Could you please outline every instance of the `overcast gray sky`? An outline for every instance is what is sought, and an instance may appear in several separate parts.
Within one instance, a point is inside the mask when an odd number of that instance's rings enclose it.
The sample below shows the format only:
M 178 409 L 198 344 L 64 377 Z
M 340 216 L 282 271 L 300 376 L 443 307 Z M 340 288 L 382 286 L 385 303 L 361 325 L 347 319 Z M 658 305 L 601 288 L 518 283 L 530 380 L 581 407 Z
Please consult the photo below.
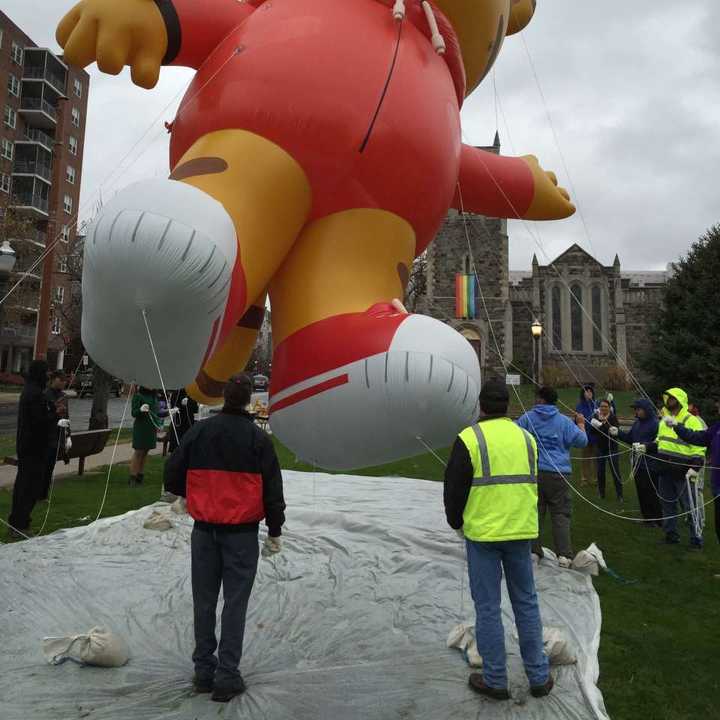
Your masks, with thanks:
M 575 241 L 609 265 L 617 251 L 625 269 L 659 269 L 688 249 L 689 245 L 711 225 L 720 221 L 720 43 L 716 40 L 720 19 L 719 0 L 539 0 L 535 19 L 521 38 L 508 37 L 496 67 L 500 130 L 504 154 L 536 154 L 546 168 L 555 170 L 583 213 L 561 223 L 510 224 L 511 269 L 528 269 L 534 251 L 543 264 Z M 118 78 L 100 75 L 93 67 L 83 183 L 83 218 L 90 212 L 100 188 L 106 201 L 120 188 L 143 177 L 166 175 L 168 138 L 162 122 L 171 119 L 192 71 L 166 68 L 158 88 L 149 93 L 131 85 L 127 72 Z M 56 48 L 53 28 L 74 0 L 3 0 L 1 8 L 39 44 Z M 464 140 L 476 144 L 490 144 L 496 128 L 493 83 L 491 78 L 467 100 L 463 115 Z M 556 142 L 547 114 L 555 127 Z

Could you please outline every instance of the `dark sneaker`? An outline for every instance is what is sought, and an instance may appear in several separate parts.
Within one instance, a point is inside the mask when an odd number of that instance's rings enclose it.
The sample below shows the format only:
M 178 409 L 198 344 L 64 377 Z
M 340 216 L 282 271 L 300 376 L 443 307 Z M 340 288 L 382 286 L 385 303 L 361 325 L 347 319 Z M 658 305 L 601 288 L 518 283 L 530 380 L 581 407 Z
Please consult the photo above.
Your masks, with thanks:
M 214 679 L 210 677 L 211 678 L 205 678 L 195 675 L 192 682 L 193 686 L 193 691 L 198 694 L 208 694 L 213 692 L 214 686 Z
M 485 684 L 482 674 L 478 673 L 472 673 L 469 678 L 469 686 L 476 692 L 494 700 L 510 700 L 510 695 L 507 688 L 501 689 L 489 687 L 489 686 Z
M 34 533 L 28 528 L 23 530 L 17 530 L 13 528 L 9 528 L 7 534 L 7 539 L 10 541 L 14 541 L 23 540 L 34 537 Z
M 530 688 L 531 694 L 534 698 L 539 698 L 548 696 L 552 690 L 554 686 L 554 682 L 551 676 L 549 676 L 547 681 L 544 685 L 538 686 L 533 686 Z
M 663 539 L 664 544 L 679 544 L 680 540 L 678 536 L 669 534 L 666 534 L 664 540 Z
M 215 685 L 212 694 L 212 701 L 223 703 L 230 702 L 233 698 L 242 694 L 246 691 L 246 685 L 241 677 L 238 681 L 231 685 Z

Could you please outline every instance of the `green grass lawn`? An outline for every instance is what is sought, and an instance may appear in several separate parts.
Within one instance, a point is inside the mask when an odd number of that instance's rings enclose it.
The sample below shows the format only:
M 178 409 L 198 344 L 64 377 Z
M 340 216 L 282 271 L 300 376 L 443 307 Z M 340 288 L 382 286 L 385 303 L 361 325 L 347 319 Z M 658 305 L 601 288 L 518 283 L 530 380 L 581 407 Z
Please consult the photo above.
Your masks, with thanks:
M 603 628 L 600 652 L 600 685 L 612 720 L 703 720 L 717 717 L 720 700 L 720 604 L 718 600 L 720 581 L 713 576 L 720 571 L 720 553 L 712 526 L 706 529 L 706 550 L 695 554 L 685 547 L 660 545 L 661 532 L 605 515 L 575 498 L 573 537 L 576 550 L 596 541 L 604 552 L 610 568 L 632 583 L 624 584 L 606 574 L 594 580 L 603 610 Z M 83 478 L 68 478 L 57 484 L 45 532 L 92 522 L 98 513 L 108 469 L 88 472 Z M 127 487 L 127 465 L 112 469 L 108 497 L 102 516 L 114 516 L 156 501 L 160 494 L 162 458 L 152 458 L 147 467 L 145 486 L 136 489 Z M 414 477 L 440 481 L 444 471 L 438 460 L 429 454 L 401 462 L 356 472 L 361 475 Z M 626 503 L 623 507 L 613 500 L 598 501 L 590 488 L 582 491 L 604 509 L 620 514 L 637 515 L 639 505 L 631 482 L 625 488 Z M 296 461 L 292 454 L 277 443 L 281 463 L 285 469 L 314 470 Z M 36 532 L 43 522 L 47 506 L 44 502 L 35 509 L 33 527 Z M 11 493 L 0 490 L 0 516 L 7 517 Z M 623 458 L 624 477 L 628 474 L 627 460 Z M 681 527 L 686 543 L 687 531 Z M 437 453 L 446 458 L 448 451 Z M 544 541 L 551 543 L 547 532 Z

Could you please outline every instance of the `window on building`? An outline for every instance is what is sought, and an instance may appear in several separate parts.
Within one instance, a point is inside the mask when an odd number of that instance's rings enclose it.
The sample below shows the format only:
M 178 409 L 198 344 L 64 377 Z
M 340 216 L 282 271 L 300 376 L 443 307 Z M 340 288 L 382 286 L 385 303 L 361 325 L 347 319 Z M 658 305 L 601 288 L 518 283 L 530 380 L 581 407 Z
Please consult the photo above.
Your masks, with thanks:
M 60 335 L 61 331 L 61 319 L 57 316 L 53 316 L 51 324 L 51 333 L 54 335 Z
M 581 285 L 573 285 L 571 288 L 571 296 L 570 300 L 571 308 L 571 351 L 582 352 L 584 348 L 583 341 L 583 314 L 582 310 L 583 298 L 583 291 Z
M 17 119 L 17 114 L 15 110 L 10 106 L 6 105 L 4 111 L 4 125 L 12 129 L 16 129 Z
M 73 200 L 71 196 L 65 193 L 64 198 L 64 211 L 68 214 L 72 214 L 73 208 Z
M 1 153 L 3 159 L 13 160 L 13 143 L 9 140 L 3 137 L 1 144 Z
M 21 92 L 21 86 L 20 82 L 16 76 L 10 73 L 8 77 L 8 91 L 12 96 L 19 97 Z
M 75 107 L 73 107 L 71 112 L 72 118 L 72 122 L 73 126 L 80 128 L 80 110 Z
M 6 174 L 2 174 L 0 177 L 0 191 L 6 194 L 10 192 L 11 180 L 10 176 Z
M 3 38 L 4 32 L 2 28 L 0 28 L 0 50 L 3 46 Z
M 53 290 L 53 297 L 52 295 L 53 302 L 61 304 L 63 303 L 64 299 L 65 287 L 54 287 Z
M 72 184 L 75 184 L 76 176 L 76 172 L 74 167 L 68 165 L 66 169 L 66 181 Z
M 83 86 L 81 81 L 79 79 L 75 79 L 74 82 L 74 92 L 77 97 L 82 97 L 83 90 Z
M 66 225 L 62 228 L 61 234 L 61 238 L 62 242 L 68 243 L 70 240 L 70 227 Z
M 15 42 L 13 42 L 11 52 L 11 58 L 14 63 L 22 67 L 24 54 L 22 47 Z
M 69 150 L 72 155 L 77 155 L 78 151 L 78 143 L 77 139 L 73 136 L 69 136 Z
M 603 352 L 602 325 L 602 292 L 599 286 L 592 287 L 592 310 L 593 332 L 593 352 Z
M 60 256 L 58 264 L 58 272 L 64 273 L 68 273 L 68 260 L 67 256 L 63 255 L 64 256 Z
M 552 338 L 553 346 L 557 351 L 562 350 L 562 295 L 560 287 L 556 285 L 552 288 L 551 297 L 552 332 Z

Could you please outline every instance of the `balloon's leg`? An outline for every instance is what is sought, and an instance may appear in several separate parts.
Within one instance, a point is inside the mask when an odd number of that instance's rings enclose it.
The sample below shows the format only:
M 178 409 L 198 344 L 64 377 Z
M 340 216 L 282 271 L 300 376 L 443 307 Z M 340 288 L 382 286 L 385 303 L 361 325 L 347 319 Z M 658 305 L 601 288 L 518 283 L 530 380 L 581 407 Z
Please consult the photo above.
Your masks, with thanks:
M 251 305 L 223 343 L 203 366 L 194 383 L 186 389 L 188 394 L 198 402 L 214 406 L 222 401 L 225 382 L 234 374 L 244 370 L 252 354 L 265 314 L 266 292 Z
M 363 312 L 375 304 L 403 298 L 415 252 L 415 233 L 406 221 L 391 213 L 379 210 L 364 209 L 341 212 L 310 223 L 305 229 L 270 285 L 270 296 L 273 309 L 273 341 L 275 348 L 292 334 L 320 320 L 347 313 Z
M 231 217 L 236 230 L 238 253 L 231 292 L 220 333 L 219 348 L 246 312 L 251 304 L 265 292 L 269 282 L 289 252 L 306 221 L 311 208 L 311 191 L 309 182 L 301 166 L 285 151 L 267 139 L 246 131 L 233 129 L 212 132 L 197 140 L 173 169 L 171 178 L 196 187 L 220 202 Z
M 238 251 L 230 295 L 219 334 L 220 338 L 211 356 L 206 357 L 193 385 L 187 391 L 198 401 L 211 404 L 221 402 L 223 385 L 232 374 L 243 370 L 251 355 L 264 312 L 267 285 L 287 255 L 306 221 L 311 205 L 311 189 L 305 173 L 295 160 L 277 145 L 255 134 L 240 130 L 222 130 L 201 137 L 181 159 L 174 169 L 171 178 L 196 187 L 220 202 L 231 217 L 236 231 Z
M 415 236 L 412 227 L 400 217 L 384 211 L 366 209 L 342 212 L 309 224 L 270 285 L 274 347 L 270 405 L 272 432 L 302 459 L 327 469 L 349 469 L 383 463 L 424 452 L 422 442 L 441 448 L 474 419 L 480 385 L 479 359 L 468 342 L 451 327 L 432 318 L 404 313 L 392 305 L 393 298 L 402 298 L 415 250 Z

